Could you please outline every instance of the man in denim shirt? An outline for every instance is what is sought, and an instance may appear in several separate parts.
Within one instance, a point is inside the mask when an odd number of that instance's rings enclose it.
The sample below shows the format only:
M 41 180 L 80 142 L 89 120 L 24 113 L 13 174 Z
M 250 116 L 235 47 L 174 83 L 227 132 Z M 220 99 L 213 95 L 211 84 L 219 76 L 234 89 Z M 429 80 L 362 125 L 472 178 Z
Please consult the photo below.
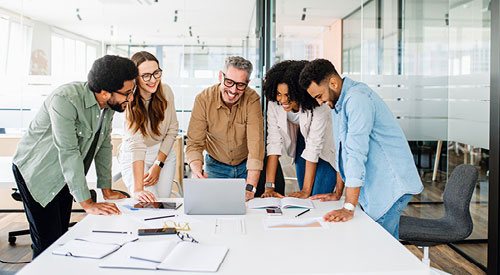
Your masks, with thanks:
M 345 183 L 346 191 L 344 208 L 331 211 L 324 216 L 325 221 L 347 221 L 353 218 L 355 207 L 358 202 L 364 211 L 398 240 L 399 223 L 400 215 L 414 194 L 420 193 L 423 187 L 414 163 L 413 157 L 404 134 L 384 101 L 371 89 L 365 84 L 354 81 L 346 77 L 342 79 L 335 69 L 332 63 L 324 59 L 317 59 L 306 65 L 300 76 L 300 83 L 319 104 L 327 103 L 332 109 L 334 135 L 337 157 L 338 170 Z M 322 194 L 311 197 L 313 199 L 329 200 L 333 199 L 333 194 Z

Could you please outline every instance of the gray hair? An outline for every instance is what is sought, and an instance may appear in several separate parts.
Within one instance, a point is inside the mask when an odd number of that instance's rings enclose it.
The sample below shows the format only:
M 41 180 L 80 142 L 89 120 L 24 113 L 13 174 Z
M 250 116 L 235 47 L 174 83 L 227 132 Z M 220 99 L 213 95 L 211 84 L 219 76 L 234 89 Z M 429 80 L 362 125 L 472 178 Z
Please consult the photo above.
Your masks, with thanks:
M 227 73 L 228 68 L 231 67 L 241 70 L 243 70 L 247 72 L 247 82 L 250 78 L 250 76 L 253 70 L 253 67 L 251 62 L 239 56 L 229 56 L 231 57 L 226 58 L 224 68 L 222 72 Z

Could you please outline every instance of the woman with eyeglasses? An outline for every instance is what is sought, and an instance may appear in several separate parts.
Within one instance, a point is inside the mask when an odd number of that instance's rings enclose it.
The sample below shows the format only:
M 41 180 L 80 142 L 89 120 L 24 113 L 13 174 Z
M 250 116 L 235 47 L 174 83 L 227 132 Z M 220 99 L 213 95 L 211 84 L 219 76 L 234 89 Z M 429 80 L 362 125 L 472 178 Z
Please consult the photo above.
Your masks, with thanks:
M 136 80 L 138 87 L 134 97 L 127 107 L 123 138 L 119 157 L 123 180 L 135 200 L 147 202 L 154 202 L 158 198 L 166 198 L 170 197 L 176 162 L 176 155 L 173 149 L 173 144 L 178 133 L 178 122 L 175 109 L 173 92 L 169 86 L 161 83 L 162 70 L 156 57 L 148 52 L 142 51 L 134 54 L 131 59 L 137 66 L 139 74 Z
M 268 100 L 267 119 L 267 146 L 266 187 L 262 197 L 282 197 L 280 193 L 275 192 L 273 187 L 279 158 L 283 153 L 292 158 L 295 163 L 296 173 L 300 191 L 288 195 L 292 197 L 307 198 L 312 195 L 335 192 L 337 199 L 341 197 L 343 190 L 343 183 L 335 168 L 335 157 L 332 120 L 330 110 L 327 105 L 318 106 L 317 102 L 300 86 L 298 82 L 300 73 L 308 61 L 292 61 L 288 60 L 276 64 L 266 73 L 263 87 L 264 93 Z

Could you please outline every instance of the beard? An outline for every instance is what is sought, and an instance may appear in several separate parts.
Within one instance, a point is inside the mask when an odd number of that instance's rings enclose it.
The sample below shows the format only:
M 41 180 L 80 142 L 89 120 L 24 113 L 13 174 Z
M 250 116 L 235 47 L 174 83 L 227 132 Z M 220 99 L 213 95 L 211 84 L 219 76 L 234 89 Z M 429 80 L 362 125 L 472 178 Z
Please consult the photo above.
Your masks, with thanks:
M 107 103 L 110 109 L 111 109 L 117 112 L 124 112 L 125 110 L 124 106 L 123 108 L 122 105 L 124 103 L 128 103 L 128 101 L 125 101 L 121 103 L 113 103 L 109 101 Z

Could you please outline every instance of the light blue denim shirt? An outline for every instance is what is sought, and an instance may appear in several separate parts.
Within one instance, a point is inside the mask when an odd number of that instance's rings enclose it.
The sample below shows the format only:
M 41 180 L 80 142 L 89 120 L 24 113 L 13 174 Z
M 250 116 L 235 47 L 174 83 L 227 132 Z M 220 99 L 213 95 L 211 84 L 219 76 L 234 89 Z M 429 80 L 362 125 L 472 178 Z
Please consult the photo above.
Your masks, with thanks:
M 361 187 L 359 198 L 359 203 L 372 219 L 377 220 L 384 215 L 399 198 L 405 194 L 419 194 L 423 188 L 412 154 L 405 136 L 385 102 L 371 89 L 365 84 L 354 81 L 346 77 L 344 80 L 340 96 L 332 112 L 334 135 L 339 171 L 347 187 Z

